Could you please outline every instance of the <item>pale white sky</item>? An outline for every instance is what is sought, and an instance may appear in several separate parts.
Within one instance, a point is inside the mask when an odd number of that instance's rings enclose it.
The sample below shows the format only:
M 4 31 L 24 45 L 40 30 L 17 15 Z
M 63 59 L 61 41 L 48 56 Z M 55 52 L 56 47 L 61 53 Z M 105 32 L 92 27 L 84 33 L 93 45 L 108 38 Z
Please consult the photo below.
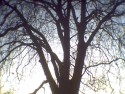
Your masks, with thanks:
M 13 87 L 14 87 L 16 91 L 15 92 L 14 94 L 28 94 L 33 92 L 40 84 L 44 79 L 45 81 L 45 77 L 43 71 L 42 71 L 40 66 L 38 65 L 34 68 L 33 75 L 31 74 L 25 75 L 24 79 L 23 77 L 22 79 L 19 85 L 18 83 L 19 82 L 13 79 L 10 79 L 13 77 L 11 76 L 7 79 L 12 80 L 11 85 L 9 84 L 11 83 L 6 83 L 4 88 L 2 89 L 4 90 L 8 90 Z M 118 84 L 119 84 L 119 81 L 118 80 L 114 80 L 114 77 L 110 77 L 110 79 L 112 82 L 112 86 L 114 89 L 116 93 L 114 94 L 120 94 L 119 92 L 119 88 L 120 88 Z M 108 91 L 111 91 L 111 89 L 107 89 L 107 92 L 102 90 L 99 91 L 101 92 L 93 92 L 92 90 L 88 89 L 87 89 L 84 91 L 88 94 L 108 94 L 112 93 Z M 124 85 L 125 81 L 124 79 L 121 83 L 121 91 L 125 92 L 124 91 L 125 86 Z M 45 87 L 46 87 L 45 92 L 45 94 L 50 94 L 50 89 L 47 89 L 47 87 L 50 85 L 46 84 Z M 42 89 L 36 94 L 41 94 L 42 91 L 44 94 L 44 89 Z M 124 72 L 125 70 L 124 68 L 121 72 L 123 76 L 124 78 L 125 76 Z M 107 87 L 109 87 L 108 85 Z M 30 69 L 30 66 L 29 67 Z
M 5 91 L 11 89 L 9 88 L 13 88 L 15 89 L 15 93 L 13 94 L 28 94 L 33 92 L 42 82 L 42 81 L 46 79 L 43 72 L 40 64 L 38 62 L 37 65 L 33 68 L 32 73 L 30 73 L 31 67 L 32 67 L 34 62 L 32 62 L 32 63 L 28 65 L 24 70 L 24 74 L 23 75 L 24 77 L 22 78 L 20 84 L 19 81 L 15 78 L 13 78 L 17 76 L 16 73 L 16 69 L 18 65 L 17 63 L 14 65 L 10 72 L 10 74 L 12 75 L 8 76 L 8 80 L 11 82 L 5 83 L 5 87 L 2 89 Z M 85 88 L 85 92 L 88 94 L 110 94 L 111 89 L 107 89 L 107 92 L 102 90 L 99 91 L 101 92 L 94 92 L 91 90 L 87 88 L 86 90 Z M 116 81 L 115 82 L 114 77 L 111 76 L 110 79 L 112 81 L 112 85 L 115 90 L 116 94 L 119 94 L 119 88 L 120 88 L 118 84 L 119 84 L 118 80 Z M 58 54 L 60 59 L 62 59 L 62 55 L 59 53 L 61 53 L 59 48 L 58 50 L 57 47 L 59 45 L 54 45 L 53 50 L 54 48 L 54 53 L 55 51 L 60 54 Z M 49 85 L 47 83 L 45 86 L 46 90 L 45 88 L 45 94 L 49 94 L 51 93 L 49 87 L 48 89 Z M 125 81 L 124 79 L 121 83 L 121 88 L 124 90 L 120 90 L 124 92 L 125 85 L 124 87 L 124 85 Z M 4 85 L 4 82 L 8 82 L 6 81 L 7 77 L 8 74 L 3 77 L 3 81 L 2 81 Z M 42 89 L 36 94 L 41 94 L 41 92 L 44 93 L 44 89 Z M 121 74 L 122 75 L 125 77 L 124 75 L 125 75 L 124 73 L 125 69 L 122 69 Z M 19 72 L 20 74 L 22 70 L 21 69 L 23 65 L 21 67 L 20 65 Z M 25 61 L 24 65 L 26 62 L 28 57 L 27 56 L 24 60 Z M 95 56 L 99 56 L 101 54 L 97 53 L 96 54 Z M 112 70 L 112 71 L 116 71 L 114 70 L 116 69 Z M 101 71 L 98 72 L 102 73 Z M 15 62 L 17 62 L 16 59 Z M 52 66 L 51 64 L 50 66 Z M 109 87 L 108 85 L 107 87 Z

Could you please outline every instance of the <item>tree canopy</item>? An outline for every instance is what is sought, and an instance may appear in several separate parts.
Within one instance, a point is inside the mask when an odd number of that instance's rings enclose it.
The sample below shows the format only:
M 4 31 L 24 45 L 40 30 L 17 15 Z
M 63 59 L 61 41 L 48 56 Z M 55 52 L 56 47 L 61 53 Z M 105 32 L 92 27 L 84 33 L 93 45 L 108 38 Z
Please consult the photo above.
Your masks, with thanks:
M 43 69 L 46 79 L 41 85 L 41 88 L 45 83 L 49 83 L 52 94 L 82 94 L 86 93 L 86 90 L 92 90 L 95 92 L 106 89 L 106 87 L 111 88 L 110 93 L 115 93 L 111 79 L 117 78 L 121 79 L 121 75 L 123 75 L 120 70 L 124 69 L 124 64 L 125 52 L 124 48 L 125 44 L 125 19 L 125 0 L 2 0 L 0 6 L 0 67 L 3 68 L 6 64 L 8 69 L 14 64 L 15 64 L 14 59 L 18 65 L 17 69 L 21 67 L 22 69 L 30 63 L 34 64 L 39 63 Z M 38 91 L 40 87 L 34 91 L 34 94 Z M 25 58 L 28 60 L 25 63 Z M 20 65 L 25 65 L 23 67 Z

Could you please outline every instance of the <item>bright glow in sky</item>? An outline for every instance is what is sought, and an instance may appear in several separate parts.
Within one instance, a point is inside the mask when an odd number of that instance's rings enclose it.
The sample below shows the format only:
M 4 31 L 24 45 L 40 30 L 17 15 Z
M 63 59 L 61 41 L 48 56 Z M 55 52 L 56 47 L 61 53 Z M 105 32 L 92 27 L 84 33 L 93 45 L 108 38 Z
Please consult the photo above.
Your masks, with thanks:
M 45 77 L 42 71 L 41 70 L 40 72 L 41 68 L 37 66 L 35 69 L 36 69 L 33 73 L 33 77 L 32 75 L 28 75 L 23 79 L 22 79 L 20 84 L 17 84 L 15 80 L 15 82 L 11 82 L 11 83 L 16 90 L 14 94 L 28 94 L 33 92 L 40 84 L 44 79 L 45 81 Z M 111 79 L 113 83 L 112 85 L 116 93 L 114 94 L 119 94 L 119 90 L 120 88 L 118 84 L 119 84 L 118 79 L 117 81 L 113 80 L 114 78 L 115 77 L 111 77 Z M 100 90 L 100 92 L 94 92 L 89 89 L 87 89 L 85 90 L 87 94 L 110 94 L 110 92 L 107 92 L 109 91 L 111 91 L 111 89 L 106 90 L 108 91 L 106 92 L 107 91 Z M 124 92 L 125 85 L 124 87 L 125 80 L 123 80 L 123 82 L 121 84 L 122 89 L 123 89 L 122 91 Z M 50 90 L 46 88 L 45 90 L 45 94 L 50 94 Z M 9 90 L 10 86 L 5 86 L 4 90 L 7 90 L 5 89 Z M 41 94 L 41 92 L 44 92 L 44 89 L 42 89 L 36 94 Z M 124 69 L 122 72 L 123 77 L 125 75 L 124 73 Z M 46 84 L 45 87 L 48 87 L 48 84 Z M 109 87 L 108 85 L 107 87 Z
M 15 89 L 14 94 L 27 94 L 31 93 L 46 79 L 43 72 L 40 64 L 38 62 L 37 64 L 34 68 L 31 74 L 30 72 L 32 65 L 31 63 L 31 65 L 29 64 L 26 68 L 23 75 L 24 75 L 24 78 L 22 78 L 20 83 L 18 82 L 16 78 L 13 78 L 17 76 L 16 73 L 16 69 L 17 65 L 13 66 L 13 67 L 10 72 L 11 75 L 10 75 L 8 79 L 9 79 L 10 82 L 6 83 L 4 88 L 3 89 L 4 91 L 8 91 L 10 88 L 14 88 Z M 111 90 L 108 85 L 107 88 L 108 86 L 107 91 L 100 90 L 99 92 L 93 92 L 93 91 L 89 89 L 85 89 L 85 92 L 88 94 L 108 94 L 112 93 L 108 91 L 112 91 Z M 119 84 L 119 82 L 117 79 L 115 82 L 114 77 L 111 76 L 110 79 L 111 80 L 113 84 L 112 85 L 116 93 L 117 94 L 119 94 L 119 90 L 120 88 L 118 84 Z M 47 84 L 43 86 L 47 89 L 45 89 L 45 94 L 50 94 L 50 88 L 47 88 L 50 86 Z M 120 90 L 124 92 L 125 85 L 124 87 L 124 85 L 125 81 L 124 79 L 121 83 L 121 88 L 124 90 Z M 44 89 L 42 87 L 38 92 L 37 94 L 41 94 L 41 92 L 44 93 Z M 57 47 L 56 46 L 53 48 L 57 50 L 53 50 L 56 51 L 57 51 L 57 53 L 61 50 L 57 49 Z M 122 73 L 121 76 L 122 74 L 125 78 L 124 70 L 125 72 L 125 70 L 124 68 L 121 72 Z M 3 79 L 3 82 L 6 82 L 7 77 L 6 75 Z M 95 56 L 99 56 L 99 52 L 98 54 L 97 52 Z M 59 54 L 59 58 L 62 58 L 61 54 Z M 103 72 L 101 71 L 97 72 L 101 74 Z M 23 60 L 26 61 L 28 57 L 27 57 Z M 112 71 L 116 71 L 114 70 L 116 69 L 112 70 Z M 52 66 L 51 64 L 50 66 Z M 22 71 L 21 69 L 20 71 Z
M 44 79 L 45 81 L 45 77 L 42 71 L 39 71 L 42 69 L 39 67 L 34 68 L 36 69 L 38 69 L 33 72 L 33 77 L 32 75 L 28 75 L 23 79 L 22 79 L 20 84 L 17 84 L 15 80 L 15 82 L 11 82 L 11 83 L 16 90 L 14 94 L 28 94 L 33 92 L 40 84 Z M 111 79 L 113 83 L 112 85 L 116 93 L 117 94 L 119 94 L 119 88 L 120 88 L 118 84 L 120 82 L 113 80 L 115 78 L 111 77 Z M 105 91 L 101 90 L 99 91 L 101 92 L 96 93 L 98 92 L 94 92 L 89 89 L 84 90 L 88 93 L 86 94 L 110 94 L 110 92 L 107 92 L 109 91 L 111 91 L 111 89 L 108 89 L 106 93 Z M 46 88 L 45 90 L 45 94 L 50 94 L 50 90 Z M 125 88 L 124 84 L 125 82 L 125 81 L 124 79 L 122 83 L 121 82 L 121 87 L 124 88 Z M 6 84 L 4 90 L 7 90 L 5 89 L 9 90 L 10 86 L 8 85 L 7 87 Z M 44 92 L 44 89 L 42 89 L 36 94 L 41 94 L 41 92 Z M 46 84 L 45 87 L 48 87 L 48 84 Z M 124 77 L 124 71 L 122 71 L 123 75 Z M 109 87 L 108 85 L 107 87 Z M 122 91 L 124 91 L 123 89 Z

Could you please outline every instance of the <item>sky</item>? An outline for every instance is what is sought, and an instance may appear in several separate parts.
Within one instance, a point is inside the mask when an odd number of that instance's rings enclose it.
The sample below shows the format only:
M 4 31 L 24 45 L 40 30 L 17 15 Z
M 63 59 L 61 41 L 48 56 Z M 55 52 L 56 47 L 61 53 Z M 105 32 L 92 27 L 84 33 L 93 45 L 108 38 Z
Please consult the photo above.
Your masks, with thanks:
M 32 73 L 29 73 L 29 70 L 31 70 L 31 66 L 30 64 L 27 68 L 26 67 L 27 71 L 26 70 L 24 76 L 21 80 L 19 84 L 19 81 L 15 78 L 13 77 L 16 77 L 16 72 L 13 72 L 16 70 L 13 68 L 10 73 L 12 73 L 7 79 L 7 75 L 6 74 L 3 78 L 3 82 L 7 82 L 5 84 L 5 88 L 4 86 L 3 91 L 8 91 L 11 87 L 11 89 L 13 88 L 15 89 L 14 94 L 28 94 L 33 92 L 42 82 L 43 81 L 46 79 L 42 70 L 40 64 L 37 64 L 32 71 Z M 114 78 L 111 74 L 110 80 L 112 81 L 112 85 L 116 93 L 114 94 L 120 94 L 119 91 L 121 85 L 121 91 L 124 92 L 125 92 L 124 90 L 125 86 L 124 87 L 125 80 L 121 81 L 120 84 L 121 84 L 119 87 L 119 81 L 118 79 L 114 80 Z M 86 91 L 85 92 L 88 94 L 111 94 L 111 90 L 112 89 L 108 88 L 107 91 L 103 90 L 101 90 L 98 92 L 94 92 L 88 88 L 84 90 Z M 40 94 L 45 92 L 45 94 L 51 94 L 50 89 L 48 84 L 44 85 L 44 86 L 46 89 L 43 88 L 39 90 L 37 94 Z M 121 74 L 119 74 L 115 73 L 118 75 L 122 75 L 124 79 L 125 77 L 125 72 L 124 74 L 125 69 L 122 69 L 121 72 Z M 112 72 L 116 70 L 114 69 L 116 68 L 112 69 Z M 8 78 L 9 82 L 6 81 Z M 109 85 L 105 86 L 107 87 L 109 87 Z
M 8 91 L 10 89 L 14 89 L 14 94 L 28 94 L 33 92 L 46 78 L 43 71 L 41 66 L 38 62 L 39 61 L 34 61 L 34 60 L 29 64 L 27 63 L 27 61 L 29 57 L 27 55 L 23 61 L 22 65 L 19 67 L 18 71 L 19 75 L 18 76 L 20 80 L 20 83 L 19 80 L 17 78 L 17 66 L 21 63 L 17 63 L 18 61 L 18 59 L 17 58 L 14 62 L 16 63 L 11 67 L 11 69 L 7 71 L 7 74 L 3 76 L 2 83 L 3 85 L 4 83 L 4 86 L 2 90 L 4 91 Z M 124 87 L 125 79 L 123 81 L 122 79 L 125 78 L 125 66 L 122 66 L 122 63 L 120 66 L 121 71 L 120 69 L 120 74 L 116 73 L 119 71 L 117 69 L 116 71 L 116 66 L 111 69 L 113 70 L 111 70 L 114 75 L 113 77 L 113 75 L 109 75 L 110 77 L 110 81 L 112 81 L 112 85 L 116 93 L 114 94 L 120 94 L 119 92 L 120 86 L 119 88 L 119 83 L 121 87 L 121 91 L 124 92 L 125 92 L 124 90 L 125 86 Z M 88 94 L 110 94 L 111 92 L 110 86 L 108 85 L 104 87 L 108 87 L 107 90 L 108 91 L 102 90 L 101 90 L 98 92 L 94 92 L 88 88 L 87 87 L 84 91 Z M 43 88 L 39 90 L 37 94 L 40 94 L 45 92 L 45 94 L 51 94 L 50 88 L 48 88 L 49 86 L 50 85 L 46 84 L 44 86 L 46 89 Z M 57 47 L 59 45 L 54 45 L 53 50 L 54 48 L 54 52 L 58 53 L 59 58 L 62 59 L 62 56 L 59 48 L 58 50 Z M 118 78 L 115 80 L 114 81 L 115 75 L 123 77 L 124 78 L 121 78 L 121 82 L 119 82 Z M 103 70 L 98 68 L 98 75 L 96 76 L 99 76 L 99 74 L 102 74 Z M 99 52 L 97 52 L 96 51 L 95 56 L 97 56 L 96 59 L 100 59 L 98 58 L 97 57 L 99 56 Z M 27 65 L 28 64 L 28 66 L 25 67 L 23 71 L 23 75 L 22 73 L 21 75 L 23 66 Z M 85 75 L 84 74 L 84 78 L 85 78 L 89 79 L 87 77 L 89 76 Z M 52 68 L 51 66 L 53 65 L 49 64 L 50 68 Z M 24 52 L 23 54 L 24 56 L 26 52 Z M 108 69 L 109 67 L 107 66 L 106 68 Z M 119 62 L 123 63 L 120 61 L 119 61 Z M 35 62 L 37 62 L 38 63 L 34 63 Z M 53 73 L 52 75 L 54 75 Z M 24 76 L 21 76 L 22 75 Z

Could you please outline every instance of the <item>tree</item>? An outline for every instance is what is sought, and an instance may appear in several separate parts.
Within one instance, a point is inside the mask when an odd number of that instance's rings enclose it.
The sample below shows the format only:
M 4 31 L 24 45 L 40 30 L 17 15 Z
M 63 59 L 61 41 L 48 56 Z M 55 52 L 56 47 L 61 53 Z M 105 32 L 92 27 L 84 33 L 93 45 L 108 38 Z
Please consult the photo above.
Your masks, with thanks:
M 1 21 L 1 30 L 0 35 L 1 39 L 1 66 L 8 61 L 11 62 L 17 57 L 21 55 L 24 51 L 28 51 L 27 52 L 24 57 L 29 54 L 30 54 L 29 62 L 37 57 L 37 59 L 41 65 L 45 74 L 47 80 L 51 88 L 52 94 L 78 94 L 80 91 L 80 87 L 87 86 L 95 91 L 99 89 L 99 84 L 96 84 L 101 81 L 94 73 L 99 72 L 102 68 L 104 72 L 99 73 L 107 75 L 110 71 L 110 67 L 114 66 L 113 64 L 119 65 L 118 61 L 119 62 L 124 62 L 124 34 L 125 36 L 124 27 L 124 20 L 123 20 L 125 13 L 125 7 L 124 9 L 125 1 L 123 0 L 32 0 L 2 0 L 1 8 L 0 13 L 2 13 L 0 23 Z M 54 47 L 53 44 L 56 45 L 56 42 L 59 50 L 60 48 L 61 58 L 58 52 L 54 51 Z M 86 79 L 92 84 L 85 84 L 85 75 L 89 76 L 90 79 Z M 108 79 L 108 75 L 106 78 L 104 75 L 100 78 L 104 80 Z M 53 71 L 55 75 L 51 75 Z M 106 68 L 105 66 L 110 66 Z

